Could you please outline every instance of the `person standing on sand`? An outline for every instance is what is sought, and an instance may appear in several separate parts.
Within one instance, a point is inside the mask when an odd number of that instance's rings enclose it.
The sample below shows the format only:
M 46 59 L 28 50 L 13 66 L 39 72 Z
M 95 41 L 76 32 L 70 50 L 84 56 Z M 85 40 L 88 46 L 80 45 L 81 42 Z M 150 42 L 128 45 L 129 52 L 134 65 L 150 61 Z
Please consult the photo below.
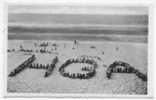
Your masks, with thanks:
M 23 51 L 24 50 L 22 45 L 20 45 L 20 51 Z
M 73 49 L 78 48 L 78 44 L 79 44 L 77 40 L 74 40 L 74 42 Z

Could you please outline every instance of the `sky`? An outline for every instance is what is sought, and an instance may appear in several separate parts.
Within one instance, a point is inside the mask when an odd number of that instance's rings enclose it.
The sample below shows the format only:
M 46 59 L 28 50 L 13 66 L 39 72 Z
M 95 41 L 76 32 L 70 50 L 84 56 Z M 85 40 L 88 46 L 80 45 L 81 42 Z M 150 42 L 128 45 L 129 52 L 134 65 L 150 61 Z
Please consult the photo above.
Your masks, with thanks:
M 9 5 L 8 8 L 8 12 L 11 13 L 62 13 L 69 14 L 67 13 L 74 14 L 119 14 L 119 15 L 123 14 L 126 15 L 124 14 L 133 15 L 147 15 L 148 13 L 148 9 L 147 7 L 143 7 L 142 5 L 142 7 L 130 6 L 129 7 L 123 6 L 117 6 L 119 7 L 111 6 L 103 6 L 99 5 L 101 6 L 93 5 L 88 6 L 82 5 L 75 5 L 77 6 L 71 5 Z
M 93 5 L 8 5 L 8 28 L 9 34 L 22 34 L 26 32 L 41 33 L 47 33 L 47 32 L 51 34 L 59 33 L 63 34 L 68 33 L 66 34 L 72 33 L 77 34 L 84 33 L 89 34 L 94 33 L 95 35 L 100 34 L 130 34 L 147 35 L 148 29 L 148 8 L 146 7 L 140 6 L 105 6 L 99 5 L 101 6 Z
M 81 5 L 9 5 L 8 8 L 8 20 L 9 24 L 32 24 L 30 25 L 35 24 L 35 25 L 44 24 L 44 25 L 51 24 L 58 24 L 60 25 L 65 24 L 72 25 L 70 24 L 79 25 L 101 25 L 101 24 L 106 26 L 107 25 L 132 25 L 137 26 L 135 25 L 140 25 L 144 27 L 148 25 L 148 9 L 149 8 L 141 6 L 143 7 L 129 6 L 130 7 L 119 6 L 107 6 L 87 5 L 89 6 Z

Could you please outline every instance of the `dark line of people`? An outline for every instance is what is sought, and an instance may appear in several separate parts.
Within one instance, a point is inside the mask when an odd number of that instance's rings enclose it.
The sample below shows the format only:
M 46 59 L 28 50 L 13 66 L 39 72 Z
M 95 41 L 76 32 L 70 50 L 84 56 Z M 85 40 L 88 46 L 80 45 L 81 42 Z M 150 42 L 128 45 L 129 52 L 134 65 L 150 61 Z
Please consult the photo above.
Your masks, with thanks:
M 93 67 L 87 66 L 85 66 L 80 69 L 83 71 L 89 71 L 93 70 Z
M 33 55 L 25 61 L 11 72 L 9 75 L 11 77 L 16 75 L 31 65 L 34 60 L 36 59 L 35 55 Z
M 21 45 L 19 46 L 19 50 L 17 51 L 26 52 L 30 52 L 28 53 L 35 52 L 43 53 L 47 53 L 51 54 L 53 50 L 54 51 L 55 50 L 56 52 L 58 45 L 54 43 L 51 45 L 48 44 L 50 43 L 46 42 L 42 42 L 44 43 L 40 43 L 38 46 L 37 43 L 34 43 L 34 46 L 37 47 L 37 46 L 41 48 L 37 50 L 27 49 L 26 49 Z M 15 52 L 15 49 L 9 49 L 6 51 L 11 52 Z M 51 50 L 46 50 L 46 46 L 47 47 L 50 46 L 52 46 Z
M 110 80 L 112 73 L 135 73 L 136 75 L 137 76 L 144 81 L 147 81 L 147 76 L 142 73 L 138 70 L 134 68 L 127 63 L 120 61 L 116 61 L 110 65 L 107 69 L 106 74 L 107 78 L 109 78 Z
M 54 70 L 55 67 L 58 61 L 58 57 L 56 56 L 53 60 L 51 65 L 48 67 L 47 72 L 46 71 L 44 77 L 47 77 L 51 75 L 53 70 Z
M 83 55 L 81 57 L 86 58 L 90 59 L 89 58 L 93 59 L 93 58 L 97 59 L 101 61 L 102 59 L 100 57 L 96 56 L 93 56 Z
M 34 46 L 37 47 L 37 46 L 40 47 L 44 47 L 53 46 L 57 47 L 58 45 L 55 43 L 46 42 L 43 42 L 39 43 L 34 43 Z
M 52 61 L 52 63 L 50 64 L 42 65 L 44 64 L 35 63 L 31 64 L 29 68 L 38 69 L 43 69 L 47 70 L 45 73 L 44 77 L 47 77 L 51 75 L 54 68 L 55 68 L 56 64 L 58 61 L 58 57 L 56 56 Z
M 51 75 L 52 72 L 55 67 L 57 62 L 58 62 L 58 57 L 56 56 L 53 60 L 51 64 L 47 64 L 45 65 L 37 63 L 33 63 L 33 62 L 36 58 L 35 55 L 32 55 L 32 56 L 25 61 L 25 62 L 20 65 L 9 74 L 9 76 L 14 76 L 26 68 L 39 69 L 43 69 L 47 70 L 45 73 L 44 77 L 49 77 L 47 76 Z
M 53 53 L 49 50 L 45 50 L 47 49 L 40 48 L 40 49 L 35 51 L 31 49 L 21 49 L 18 51 L 25 52 L 33 52 L 46 53 L 50 53 L 48 54 Z
M 93 60 L 88 59 L 84 58 L 80 57 L 82 58 L 73 59 L 69 59 L 64 63 L 62 65 L 59 69 L 59 71 L 61 74 L 62 75 L 65 77 L 67 77 L 75 79 L 88 79 L 94 76 L 96 72 L 95 69 L 97 67 L 97 63 Z M 91 71 L 90 67 L 89 69 L 88 67 L 90 66 L 84 66 L 86 67 L 82 68 L 83 70 L 84 72 L 84 70 L 89 72 L 83 73 L 73 73 L 67 72 L 66 73 L 65 68 L 69 65 L 73 63 L 84 63 L 91 64 L 93 66 Z
M 15 52 L 15 49 L 7 49 L 7 52 Z
M 97 68 L 97 64 L 93 59 L 89 59 L 85 57 L 80 57 L 78 58 L 74 58 L 66 60 L 66 62 L 62 64 L 60 68 L 59 67 L 59 72 L 65 77 L 73 78 L 86 79 L 90 78 L 96 74 L 95 69 Z M 44 76 L 44 77 L 48 77 L 50 74 L 51 76 L 51 74 L 55 67 L 58 61 L 58 57 L 57 56 L 53 59 L 51 64 L 44 65 L 42 64 L 38 64 L 38 63 L 36 64 L 32 62 L 36 59 L 35 55 L 33 55 L 25 61 L 11 72 L 9 75 L 10 76 L 14 76 L 16 75 L 25 69 L 29 67 L 30 68 L 41 69 L 45 69 L 47 70 Z M 134 68 L 127 63 L 120 61 L 116 61 L 110 65 L 107 69 L 106 73 L 106 77 L 110 79 L 112 75 L 112 73 L 135 73 L 136 75 L 137 76 L 144 81 L 147 81 L 147 75 L 146 75 L 142 73 L 138 70 Z M 93 67 L 87 66 L 85 66 L 80 69 L 83 71 L 89 71 L 85 73 L 73 73 L 67 72 L 66 73 L 65 68 L 69 65 L 73 63 L 86 63 L 91 65 Z
M 95 75 L 95 71 L 91 72 L 90 72 L 83 74 L 85 73 L 75 73 L 65 72 L 61 74 L 65 77 L 68 77 L 74 79 L 88 79 L 94 76 Z
M 36 63 L 32 63 L 29 67 L 29 68 L 36 69 L 49 69 L 47 68 L 51 65 L 49 64 L 45 64 L 47 65 Z

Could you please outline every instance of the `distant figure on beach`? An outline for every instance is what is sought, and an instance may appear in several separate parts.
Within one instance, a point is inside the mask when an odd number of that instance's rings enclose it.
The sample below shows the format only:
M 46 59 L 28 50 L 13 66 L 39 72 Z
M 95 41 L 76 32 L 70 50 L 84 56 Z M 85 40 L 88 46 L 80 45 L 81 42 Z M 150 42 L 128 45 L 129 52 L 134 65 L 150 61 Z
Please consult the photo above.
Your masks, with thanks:
M 78 48 L 79 42 L 76 40 L 74 40 L 74 42 L 73 49 Z
M 20 51 L 23 51 L 24 50 L 22 45 L 20 45 Z

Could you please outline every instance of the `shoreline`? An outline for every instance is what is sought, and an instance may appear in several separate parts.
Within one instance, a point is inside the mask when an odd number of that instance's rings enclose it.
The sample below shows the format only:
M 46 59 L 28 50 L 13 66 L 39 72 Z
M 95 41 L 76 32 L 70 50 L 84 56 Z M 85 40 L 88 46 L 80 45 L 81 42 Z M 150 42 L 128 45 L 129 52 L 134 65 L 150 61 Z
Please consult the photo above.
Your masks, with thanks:
M 112 42 L 110 41 L 115 42 L 123 42 L 130 43 L 128 42 L 133 43 L 148 43 L 148 37 L 146 36 L 135 36 L 119 35 L 104 35 L 102 36 L 98 35 L 100 36 L 96 35 L 89 36 L 77 35 L 61 35 L 63 36 L 56 34 L 57 35 L 45 34 L 47 35 L 42 34 L 36 35 L 38 34 L 34 35 L 30 34 L 29 35 L 25 34 L 24 36 L 24 34 L 20 35 L 19 34 L 16 34 L 12 35 L 8 35 L 8 40 L 36 40 L 51 41 L 72 41 L 76 40 L 86 42 L 86 41 L 91 42 Z

